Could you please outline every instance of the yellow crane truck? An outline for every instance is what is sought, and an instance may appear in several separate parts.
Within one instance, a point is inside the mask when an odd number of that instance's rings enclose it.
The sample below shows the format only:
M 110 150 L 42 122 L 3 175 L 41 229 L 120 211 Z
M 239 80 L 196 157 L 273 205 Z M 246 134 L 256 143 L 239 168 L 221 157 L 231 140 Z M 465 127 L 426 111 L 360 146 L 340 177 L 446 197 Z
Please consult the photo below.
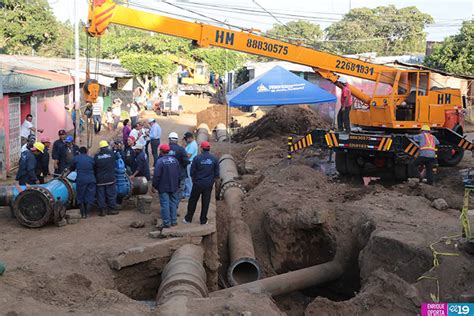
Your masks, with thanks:
M 440 142 L 438 149 L 438 159 L 441 165 L 454 166 L 462 160 L 464 150 L 472 150 L 474 145 L 464 137 L 463 100 L 459 89 L 433 87 L 430 71 L 401 69 L 371 63 L 354 58 L 350 58 L 263 36 L 254 30 L 235 30 L 196 22 L 192 22 L 142 11 L 119 5 L 111 0 L 95 0 L 90 2 L 88 20 L 86 31 L 91 38 L 103 36 L 110 24 L 122 25 L 188 39 L 201 47 L 213 46 L 258 55 L 308 66 L 322 77 L 332 82 L 338 87 L 342 87 L 338 80 L 341 74 L 369 80 L 375 83 L 373 91 L 362 91 L 353 85 L 349 86 L 353 96 L 360 100 L 364 106 L 353 108 L 350 113 L 351 124 L 356 128 L 349 132 L 316 129 L 290 145 L 289 150 L 293 152 L 312 145 L 332 149 L 336 154 L 336 169 L 343 174 L 359 174 L 372 171 L 378 172 L 387 171 L 392 172 L 397 178 L 404 179 L 409 176 L 409 164 L 417 154 L 418 147 L 409 136 L 419 132 L 421 125 L 429 125 Z

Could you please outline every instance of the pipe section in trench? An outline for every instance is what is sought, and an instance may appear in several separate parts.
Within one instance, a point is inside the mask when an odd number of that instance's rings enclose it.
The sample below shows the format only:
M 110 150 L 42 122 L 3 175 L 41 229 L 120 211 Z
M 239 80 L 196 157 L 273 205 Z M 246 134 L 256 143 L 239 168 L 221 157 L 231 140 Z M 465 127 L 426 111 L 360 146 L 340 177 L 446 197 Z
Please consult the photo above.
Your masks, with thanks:
M 203 264 L 203 248 L 192 244 L 186 244 L 175 251 L 171 259 L 167 264 L 164 269 L 161 276 L 161 283 L 157 295 L 156 300 L 158 304 L 163 304 L 181 298 L 200 298 L 208 296 L 208 290 L 206 284 L 206 273 Z
M 238 176 L 237 167 L 233 158 L 231 155 L 225 154 L 219 159 L 219 167 L 221 182 L 220 197 L 224 199 L 226 206 L 226 212 L 230 219 L 228 238 L 229 241 L 230 264 L 228 268 L 227 275 L 228 282 L 233 286 L 249 282 L 255 281 L 260 279 L 262 275 L 262 270 L 255 257 L 255 253 L 250 228 L 242 219 L 241 208 L 242 210 L 242 200 L 245 193 L 244 189 L 237 180 Z
M 215 129 L 216 134 L 216 138 L 217 142 L 222 142 L 227 141 L 228 138 L 227 134 L 227 130 L 226 125 L 222 123 L 218 123 Z
M 341 276 L 343 272 L 343 265 L 336 261 L 329 262 L 290 272 L 248 283 L 213 292 L 209 295 L 212 297 L 219 296 L 225 296 L 236 291 L 243 290 L 253 293 L 267 293 L 272 296 L 276 296 L 300 290 L 335 280 Z
M 197 133 L 196 131 L 197 137 L 196 135 L 196 140 L 199 145 L 204 141 L 208 141 L 210 132 L 208 125 L 204 123 L 201 123 L 197 128 Z

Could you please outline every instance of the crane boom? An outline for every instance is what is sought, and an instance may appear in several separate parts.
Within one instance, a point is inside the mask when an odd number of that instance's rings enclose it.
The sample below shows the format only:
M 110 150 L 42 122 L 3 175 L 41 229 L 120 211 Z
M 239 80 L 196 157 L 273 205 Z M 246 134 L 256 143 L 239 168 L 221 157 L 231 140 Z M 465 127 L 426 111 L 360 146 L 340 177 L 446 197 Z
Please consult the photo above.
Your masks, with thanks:
M 203 47 L 213 46 L 291 62 L 311 67 L 316 73 L 340 87 L 338 80 L 340 74 L 356 77 L 375 82 L 374 91 L 363 91 L 354 85 L 349 85 L 352 95 L 362 101 L 364 105 L 362 108 L 354 108 L 351 112 L 351 121 L 354 125 L 373 128 L 400 128 L 405 129 L 421 127 L 422 123 L 437 127 L 460 122 L 461 97 L 459 89 L 431 89 L 430 84 L 431 75 L 429 71 L 400 69 L 368 62 L 354 58 L 350 58 L 255 34 L 253 30 L 239 31 L 196 22 L 192 22 L 142 11 L 119 5 L 112 0 L 90 0 L 88 22 L 86 30 L 91 37 L 101 37 L 111 23 L 188 39 Z
M 266 37 L 255 34 L 250 31 L 235 31 L 216 26 L 182 20 L 121 6 L 110 0 L 102 1 L 101 6 L 97 5 L 98 1 L 93 1 L 90 6 L 87 31 L 91 36 L 95 37 L 103 35 L 109 24 L 117 24 L 188 39 L 195 41 L 202 47 L 214 46 L 296 63 L 311 67 L 324 77 L 334 82 L 338 77 L 330 76 L 335 72 L 374 81 L 378 79 L 380 74 L 385 73 L 380 81 L 392 84 L 396 69 L 363 61 L 358 59 L 345 57 Z M 368 103 L 371 97 L 352 86 L 354 96 Z M 393 73 L 393 76 L 386 76 L 387 73 Z
M 360 78 L 374 82 L 373 91 L 366 93 L 354 85 L 348 85 L 353 95 L 364 103 L 352 107 L 350 114 L 351 123 L 359 128 L 357 132 L 329 131 L 316 129 L 290 146 L 289 153 L 314 144 L 329 148 L 336 152 L 336 168 L 340 173 L 359 174 L 364 169 L 390 170 L 397 178 L 404 179 L 409 176 L 409 164 L 412 158 L 416 156 L 418 147 L 406 133 L 416 134 L 421 126 L 426 124 L 432 127 L 440 141 L 438 156 L 440 164 L 454 166 L 461 160 L 464 149 L 474 150 L 474 144 L 466 140 L 462 135 L 464 126 L 462 97 L 459 89 L 431 87 L 431 72 L 426 70 L 401 69 L 371 63 L 354 58 L 350 58 L 259 35 L 253 30 L 245 30 L 239 31 L 196 22 L 187 21 L 138 10 L 118 5 L 112 0 L 90 0 L 88 23 L 86 30 L 91 37 L 101 37 L 111 23 L 188 39 L 203 47 L 213 46 L 291 62 L 311 67 L 316 73 L 340 87 L 339 74 Z

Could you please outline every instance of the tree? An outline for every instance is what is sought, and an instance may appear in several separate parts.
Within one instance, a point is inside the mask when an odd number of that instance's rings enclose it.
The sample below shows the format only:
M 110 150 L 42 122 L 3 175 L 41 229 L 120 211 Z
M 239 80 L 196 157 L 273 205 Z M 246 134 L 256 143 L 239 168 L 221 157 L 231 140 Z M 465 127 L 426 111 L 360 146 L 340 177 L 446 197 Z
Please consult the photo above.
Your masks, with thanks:
M 0 32 L 3 44 L 0 49 L 3 53 L 12 54 L 28 54 L 36 52 L 58 41 L 59 25 L 52 12 L 46 0 L 0 0 Z
M 203 61 L 209 64 L 210 70 L 215 73 L 222 75 L 227 71 L 234 70 L 241 67 L 247 59 L 249 59 L 247 54 L 241 53 L 234 51 L 227 50 L 219 48 L 200 48 L 193 50 L 190 54 L 192 58 L 199 61 Z
M 373 9 L 367 8 L 355 8 L 345 15 L 342 20 L 334 23 L 325 30 L 327 39 L 326 48 L 340 54 L 352 54 L 368 52 L 376 52 L 380 55 L 397 55 L 425 51 L 426 35 L 423 31 L 425 26 L 433 21 L 431 16 L 421 12 L 414 6 L 398 9 L 392 5 L 387 6 L 380 6 Z
M 474 21 L 466 21 L 461 28 L 459 33 L 453 36 L 448 37 L 441 43 L 434 46 L 431 55 L 424 59 L 424 63 L 426 66 L 457 74 L 474 75 Z
M 289 21 L 286 25 L 274 24 L 272 28 L 265 33 L 269 36 L 286 41 L 299 40 L 309 45 L 312 45 L 316 44 L 316 41 L 322 39 L 323 33 L 319 25 L 307 21 L 300 20 L 296 21 Z
M 188 55 L 191 49 L 191 42 L 188 40 L 161 34 L 153 33 L 126 27 L 111 25 L 108 29 L 106 34 L 101 39 L 101 54 L 102 58 L 118 58 L 122 55 L 132 53 L 138 53 L 159 55 L 166 53 L 183 56 L 183 57 Z
M 120 61 L 121 65 L 126 69 L 136 76 L 137 80 L 143 88 L 147 91 L 150 85 L 152 79 L 157 76 L 163 79 L 164 77 L 173 72 L 175 68 L 174 63 L 164 56 L 147 54 L 139 53 L 131 53 L 121 56 Z

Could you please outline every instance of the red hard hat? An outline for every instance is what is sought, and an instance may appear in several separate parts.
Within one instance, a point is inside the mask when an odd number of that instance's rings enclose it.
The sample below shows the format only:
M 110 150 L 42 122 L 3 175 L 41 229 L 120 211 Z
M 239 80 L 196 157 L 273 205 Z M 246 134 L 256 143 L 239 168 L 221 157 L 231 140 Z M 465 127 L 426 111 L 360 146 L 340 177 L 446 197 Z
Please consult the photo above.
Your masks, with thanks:
M 210 149 L 210 145 L 209 142 L 205 141 L 203 141 L 200 146 L 202 149 Z
M 159 149 L 165 153 L 168 153 L 170 150 L 170 146 L 167 144 L 161 144 L 159 147 Z

